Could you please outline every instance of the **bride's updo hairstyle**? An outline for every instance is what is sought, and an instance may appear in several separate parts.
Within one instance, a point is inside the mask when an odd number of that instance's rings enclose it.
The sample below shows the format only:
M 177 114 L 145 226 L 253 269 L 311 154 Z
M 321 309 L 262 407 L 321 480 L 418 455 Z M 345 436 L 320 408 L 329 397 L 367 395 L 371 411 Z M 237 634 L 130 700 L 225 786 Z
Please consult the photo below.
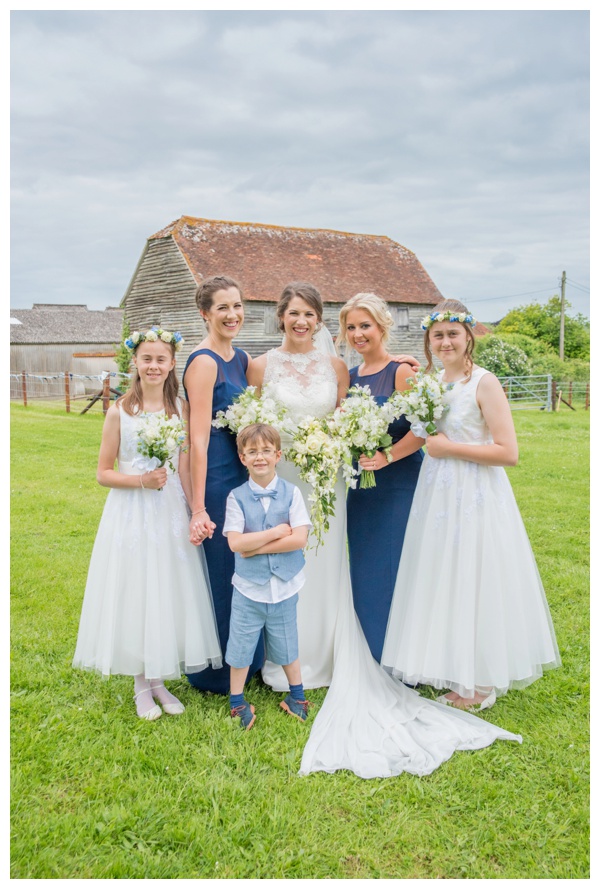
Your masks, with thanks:
M 197 306 L 204 319 L 204 314 L 208 314 L 213 304 L 213 298 L 215 293 L 221 290 L 227 290 L 233 288 L 237 289 L 240 295 L 240 299 L 243 299 L 242 291 L 238 282 L 232 278 L 224 275 L 219 275 L 208 278 L 201 282 L 196 291 L 195 297 Z
M 319 325 L 322 324 L 323 310 L 323 304 L 321 296 L 318 290 L 311 284 L 304 282 L 292 282 L 286 286 L 281 295 L 276 310 L 276 316 L 279 322 L 278 326 L 280 331 L 284 333 L 284 328 L 283 317 L 291 301 L 295 297 L 299 297 L 307 303 L 315 312 L 317 316 Z
M 349 299 L 342 308 L 339 315 L 339 329 L 337 343 L 343 343 L 350 347 L 347 335 L 347 316 L 353 310 L 363 310 L 369 313 L 382 332 L 382 340 L 384 344 L 388 342 L 393 324 L 393 319 L 386 302 L 380 297 L 373 293 L 366 292 L 357 294 Z
M 465 356 L 465 369 L 467 380 L 470 379 L 473 366 L 473 356 L 475 345 L 475 338 L 472 327 L 469 323 L 458 321 L 454 323 L 461 323 L 467 334 L 467 344 Z M 470 315 L 469 311 L 459 300 L 443 300 L 434 307 L 433 313 L 442 313 L 453 312 L 463 314 Z M 429 340 L 430 331 L 434 323 L 433 321 L 425 331 L 424 340 L 424 353 L 427 360 L 427 365 L 424 372 L 429 373 L 434 367 L 433 358 L 430 347 Z

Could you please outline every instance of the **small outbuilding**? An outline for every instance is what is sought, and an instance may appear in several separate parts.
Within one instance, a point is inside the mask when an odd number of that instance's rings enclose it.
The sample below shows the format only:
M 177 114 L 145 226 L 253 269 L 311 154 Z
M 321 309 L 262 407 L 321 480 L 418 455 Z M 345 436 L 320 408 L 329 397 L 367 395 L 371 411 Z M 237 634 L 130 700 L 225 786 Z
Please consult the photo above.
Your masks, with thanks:
M 117 371 L 114 359 L 115 345 L 119 343 L 122 335 L 123 309 L 118 307 L 110 307 L 102 311 L 89 310 L 86 305 L 46 304 L 37 303 L 30 309 L 10 309 L 10 373 L 50 374 L 69 372 L 77 374 L 98 374 L 104 371 Z
M 387 301 L 395 322 L 390 343 L 391 352 L 406 352 L 422 356 L 421 320 L 443 297 L 413 252 L 385 236 L 358 234 L 322 229 L 295 228 L 255 223 L 221 221 L 183 216 L 148 238 L 121 305 L 132 330 L 147 329 L 154 324 L 182 332 L 185 343 L 177 358 L 180 372 L 192 348 L 203 338 L 205 330 L 195 302 L 195 289 L 203 279 L 219 274 L 229 275 L 241 283 L 245 301 L 245 323 L 235 343 L 255 356 L 281 344 L 275 313 L 276 303 L 284 287 L 292 281 L 307 281 L 318 287 L 324 302 L 324 322 L 335 338 L 340 307 L 357 292 L 374 292 Z

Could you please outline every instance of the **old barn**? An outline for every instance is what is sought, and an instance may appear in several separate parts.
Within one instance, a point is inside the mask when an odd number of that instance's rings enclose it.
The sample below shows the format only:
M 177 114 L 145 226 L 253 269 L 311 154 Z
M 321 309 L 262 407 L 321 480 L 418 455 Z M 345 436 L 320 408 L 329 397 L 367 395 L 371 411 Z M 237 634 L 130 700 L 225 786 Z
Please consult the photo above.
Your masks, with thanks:
M 146 329 L 155 323 L 182 333 L 185 343 L 178 357 L 178 366 L 181 371 L 189 353 L 204 335 L 204 326 L 195 303 L 195 289 L 202 279 L 218 274 L 230 275 L 241 283 L 246 303 L 244 327 L 235 343 L 255 356 L 282 343 L 275 317 L 275 304 L 285 285 L 294 280 L 309 281 L 320 290 L 325 306 L 324 321 L 333 336 L 337 333 L 340 306 L 354 294 L 363 291 L 374 292 L 388 301 L 395 323 L 390 346 L 392 351 L 405 351 L 422 356 L 422 334 L 420 323 L 422 316 L 443 298 L 414 253 L 385 236 L 355 234 L 331 230 L 284 227 L 254 223 L 220 221 L 183 216 L 148 239 L 121 304 L 132 329 Z

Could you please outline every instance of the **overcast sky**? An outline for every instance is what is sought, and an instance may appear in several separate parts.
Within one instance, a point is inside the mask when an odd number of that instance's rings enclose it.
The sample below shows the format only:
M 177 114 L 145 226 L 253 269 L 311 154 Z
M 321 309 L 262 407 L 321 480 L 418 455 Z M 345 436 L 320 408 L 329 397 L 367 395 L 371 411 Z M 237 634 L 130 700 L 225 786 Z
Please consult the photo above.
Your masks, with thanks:
M 261 12 L 19 11 L 11 13 L 11 307 L 28 308 L 35 302 L 83 303 L 96 310 L 120 303 L 148 237 L 181 215 L 386 235 L 413 251 L 445 297 L 462 299 L 482 321 L 497 320 L 510 308 L 558 294 L 561 272 L 567 271 L 567 297 L 576 312 L 589 313 L 589 13 L 585 11 Z

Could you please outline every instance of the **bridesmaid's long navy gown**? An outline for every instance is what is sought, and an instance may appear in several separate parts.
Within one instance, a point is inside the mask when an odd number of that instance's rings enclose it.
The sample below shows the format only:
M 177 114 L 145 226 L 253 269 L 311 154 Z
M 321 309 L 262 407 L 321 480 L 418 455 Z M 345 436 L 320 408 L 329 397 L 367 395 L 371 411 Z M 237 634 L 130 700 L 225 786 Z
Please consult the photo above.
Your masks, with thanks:
M 376 484 L 374 488 L 348 490 L 347 504 L 348 534 L 351 580 L 355 610 L 374 659 L 380 661 L 408 517 L 424 453 L 420 449 L 412 454 L 375 472 Z M 358 376 L 359 367 L 350 369 L 350 385 L 368 387 L 378 403 L 383 404 L 394 391 L 397 363 L 392 361 L 381 372 Z M 411 429 L 403 415 L 391 424 L 388 430 L 395 444 Z
M 234 435 L 227 430 L 211 427 L 207 459 L 206 497 L 205 505 L 211 519 L 217 526 L 212 538 L 203 542 L 214 605 L 219 641 L 224 656 L 228 639 L 232 596 L 232 579 L 234 572 L 234 556 L 222 531 L 225 516 L 226 500 L 230 491 L 247 480 L 247 471 L 239 459 Z M 219 410 L 226 410 L 236 396 L 247 387 L 246 371 L 249 359 L 244 351 L 234 347 L 235 356 L 228 362 L 210 349 L 200 349 L 190 354 L 184 371 L 183 380 L 188 367 L 198 355 L 207 354 L 217 363 L 217 377 L 213 391 L 212 414 L 213 420 Z M 196 689 L 224 694 L 229 693 L 229 667 L 225 662 L 221 670 L 206 669 L 199 673 L 186 674 L 189 681 Z M 264 660 L 264 645 L 262 635 L 249 671 L 248 679 L 262 667 Z

